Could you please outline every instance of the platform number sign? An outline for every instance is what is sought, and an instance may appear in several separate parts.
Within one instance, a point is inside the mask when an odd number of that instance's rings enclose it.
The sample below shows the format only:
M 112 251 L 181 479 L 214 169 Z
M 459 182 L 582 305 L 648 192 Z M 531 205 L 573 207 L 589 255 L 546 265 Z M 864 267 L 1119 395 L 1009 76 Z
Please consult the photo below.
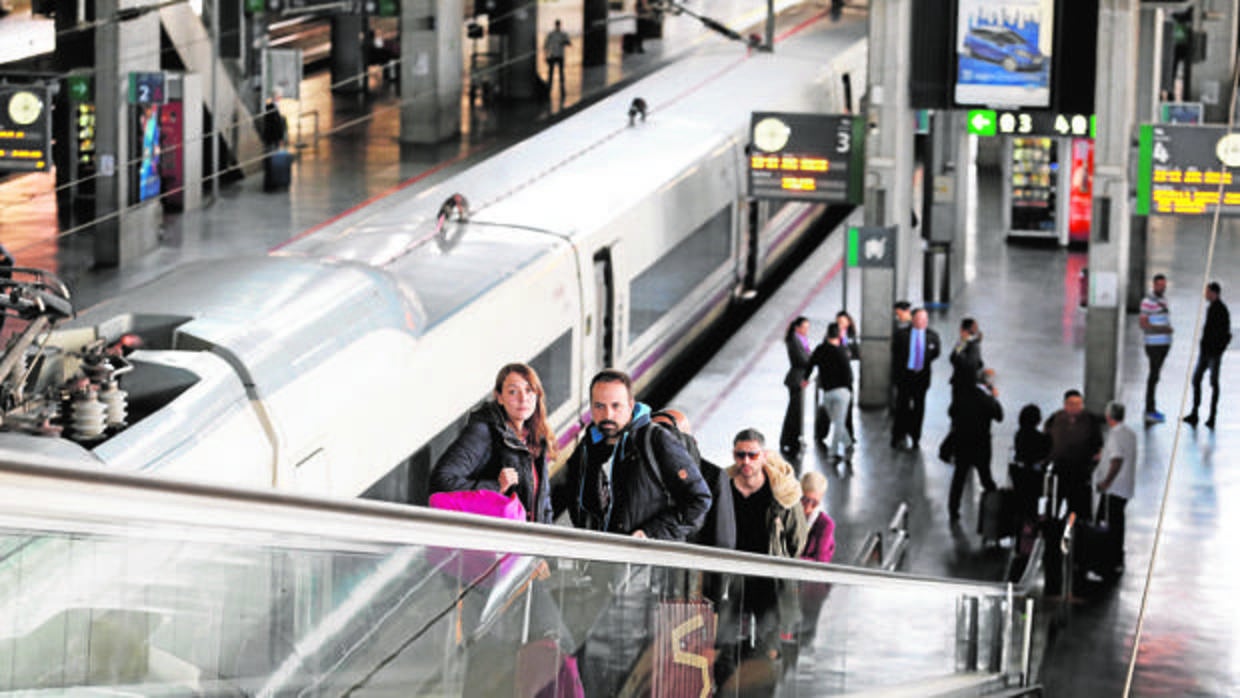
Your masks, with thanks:
M 133 72 L 129 74 L 128 99 L 129 104 L 161 104 L 165 102 L 165 75 L 161 72 Z
M 1094 115 L 1061 113 L 1042 111 L 999 111 L 988 109 L 977 109 L 966 112 L 966 126 L 969 134 L 981 136 L 1011 135 L 1018 136 L 1053 137 L 1095 137 L 1096 122 Z
M 1137 215 L 1210 215 L 1218 208 L 1220 215 L 1240 216 L 1240 181 L 1233 169 L 1240 165 L 1240 137 L 1229 133 L 1225 126 L 1146 124 L 1139 128 L 1136 211 Z
M 858 204 L 862 203 L 864 156 L 864 121 L 851 115 L 804 114 L 797 113 L 753 112 L 751 122 L 748 167 L 749 195 L 755 198 L 804 200 L 817 202 Z
M 51 141 L 51 102 L 48 88 L 42 84 L 0 85 L 0 172 L 18 172 L 47 171 L 51 165 L 50 149 Z

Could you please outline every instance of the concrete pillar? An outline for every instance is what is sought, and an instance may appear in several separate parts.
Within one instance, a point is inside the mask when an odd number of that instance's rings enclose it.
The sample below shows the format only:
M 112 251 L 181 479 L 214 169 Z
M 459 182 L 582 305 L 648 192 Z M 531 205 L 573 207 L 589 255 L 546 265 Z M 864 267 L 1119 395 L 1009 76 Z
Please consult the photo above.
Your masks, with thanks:
M 606 66 L 608 49 L 607 0 L 583 0 L 582 47 L 582 62 L 584 67 Z
M 181 77 L 183 112 L 183 151 L 182 156 L 184 184 L 183 199 L 183 210 L 188 211 L 199 209 L 203 204 L 203 146 L 204 142 L 203 105 L 203 79 L 199 74 L 187 73 Z
M 862 370 L 858 403 L 862 408 L 886 406 L 890 383 L 891 305 L 899 297 L 909 297 L 908 279 L 911 261 L 920 256 L 920 242 L 912 234 L 910 213 L 912 200 L 913 130 L 908 94 L 911 36 L 911 0 L 891 0 L 871 4 L 869 22 L 868 121 L 871 126 L 867 139 L 867 169 L 865 223 L 872 226 L 897 226 L 896 269 L 865 269 L 861 271 L 861 326 L 867 332 L 862 347 Z
M 458 135 L 460 131 L 461 97 L 464 70 L 462 41 L 464 18 L 462 0 L 406 0 L 401 3 L 400 33 L 401 49 L 401 97 L 400 140 L 405 143 L 435 144 Z
M 359 14 L 339 14 L 332 16 L 330 33 L 331 45 L 330 63 L 332 92 L 344 94 L 354 94 L 365 91 L 367 83 L 367 73 L 365 37 L 367 18 Z
M 1210 122 L 1226 123 L 1228 119 L 1227 111 L 1231 98 L 1232 69 L 1236 54 L 1238 4 L 1240 0 L 1213 0 L 1207 4 L 1210 10 L 1199 7 L 1197 12 L 1199 19 L 1193 23 L 1206 33 L 1206 61 L 1192 66 L 1192 82 L 1189 93 L 1191 101 L 1202 101 L 1205 105 L 1205 121 Z
M 1166 18 L 1163 9 L 1158 7 L 1141 7 L 1140 14 L 1138 57 L 1140 78 L 1137 83 L 1136 116 L 1137 123 L 1157 121 L 1160 96 L 1163 86 L 1163 66 L 1166 52 L 1171 52 L 1174 46 L 1166 46 L 1164 42 L 1166 31 Z
M 537 67 L 540 60 L 538 45 L 537 2 L 520 2 L 513 7 L 511 14 L 502 24 L 507 38 L 507 57 L 500 83 L 504 86 L 504 96 L 512 99 L 529 100 L 537 96 L 536 86 L 538 77 Z
M 1097 68 L 1099 75 L 1108 77 L 1097 81 L 1095 98 L 1098 127 L 1095 146 L 1094 221 L 1089 250 L 1090 288 L 1086 327 L 1086 346 L 1084 390 L 1087 407 L 1100 414 L 1107 401 L 1117 397 L 1122 373 L 1122 343 L 1125 318 L 1124 307 L 1127 292 L 1130 232 L 1130 218 L 1128 168 L 1135 123 L 1139 13 L 1139 0 L 1101 0 L 1099 10 Z
M 162 208 L 157 198 L 140 203 L 130 204 L 133 172 L 138 166 L 141 146 L 133 142 L 136 137 L 132 112 L 136 107 L 127 103 L 128 76 L 130 72 L 157 72 L 160 68 L 159 53 L 149 48 L 160 44 L 159 14 L 152 11 L 121 21 L 114 18 L 119 7 L 117 0 L 97 0 L 96 17 L 100 21 L 95 31 L 95 51 L 96 143 L 99 175 L 96 181 L 95 265 L 99 267 L 116 267 L 157 246 Z

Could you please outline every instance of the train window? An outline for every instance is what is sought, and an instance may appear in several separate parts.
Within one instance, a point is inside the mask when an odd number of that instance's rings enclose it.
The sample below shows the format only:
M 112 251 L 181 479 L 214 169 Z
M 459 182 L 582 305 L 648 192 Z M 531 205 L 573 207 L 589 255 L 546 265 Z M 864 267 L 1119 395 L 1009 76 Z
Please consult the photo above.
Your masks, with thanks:
M 572 357 L 572 331 L 570 330 L 562 334 L 545 349 L 530 361 L 530 365 L 537 373 L 542 383 L 546 397 L 546 409 L 549 416 L 571 398 Z
M 632 281 L 630 289 L 630 304 L 629 343 L 641 335 L 729 259 L 732 236 L 732 206 L 727 206 Z

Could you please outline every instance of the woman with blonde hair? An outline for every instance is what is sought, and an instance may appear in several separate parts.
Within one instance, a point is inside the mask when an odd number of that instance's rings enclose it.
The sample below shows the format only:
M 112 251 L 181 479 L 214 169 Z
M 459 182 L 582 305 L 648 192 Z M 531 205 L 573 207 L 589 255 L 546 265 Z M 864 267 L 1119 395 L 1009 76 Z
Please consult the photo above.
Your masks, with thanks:
M 528 521 L 550 524 L 553 518 L 547 464 L 556 457 L 556 438 L 547 420 L 544 389 L 534 368 L 522 363 L 510 363 L 501 368 L 495 380 L 493 399 L 472 412 L 464 429 L 435 464 L 430 477 L 430 493 L 486 489 L 506 494 L 515 493 L 526 509 Z

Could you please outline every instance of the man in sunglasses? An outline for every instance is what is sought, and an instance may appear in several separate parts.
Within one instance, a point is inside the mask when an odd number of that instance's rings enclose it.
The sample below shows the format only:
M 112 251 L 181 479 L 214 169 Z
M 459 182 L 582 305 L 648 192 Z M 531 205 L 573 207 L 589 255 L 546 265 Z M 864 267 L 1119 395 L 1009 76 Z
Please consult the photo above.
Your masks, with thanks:
M 733 446 L 734 465 L 730 469 L 738 550 L 796 559 L 804 547 L 809 528 L 801 504 L 802 491 L 794 469 L 776 453 L 766 449 L 764 436 L 755 429 L 745 429 L 735 436 Z M 720 620 L 721 646 L 716 665 L 716 677 L 723 686 L 736 668 L 754 667 L 754 660 L 766 658 L 778 669 L 788 669 L 795 665 L 796 636 L 800 614 L 796 583 L 760 577 L 745 577 L 741 592 L 734 595 L 739 629 L 738 637 L 724 637 L 728 624 Z M 759 677 L 738 676 L 731 680 L 739 685 L 749 685 Z M 782 670 L 771 672 L 776 677 L 782 675 Z

